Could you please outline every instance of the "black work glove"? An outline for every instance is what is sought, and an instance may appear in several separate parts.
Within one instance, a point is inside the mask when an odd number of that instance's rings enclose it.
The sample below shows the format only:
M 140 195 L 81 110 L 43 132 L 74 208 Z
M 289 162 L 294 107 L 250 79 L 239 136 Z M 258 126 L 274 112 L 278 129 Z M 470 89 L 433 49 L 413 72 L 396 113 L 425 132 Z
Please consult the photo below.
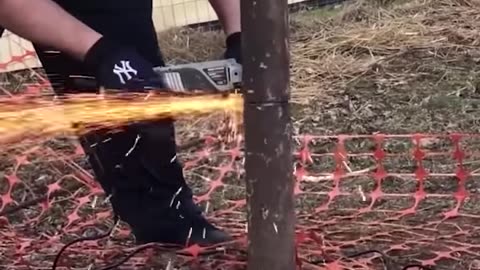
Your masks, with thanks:
M 87 66 L 93 71 L 96 77 L 97 85 L 108 89 L 121 90 L 137 91 L 141 92 L 155 89 L 162 90 L 166 90 L 166 86 L 161 78 L 154 71 L 154 66 L 140 55 L 132 48 L 120 46 L 111 41 L 106 38 L 102 37 L 99 41 L 94 44 L 87 54 L 84 61 Z
M 241 32 L 237 32 L 232 34 L 231 34 L 227 37 L 226 42 L 226 50 L 224 56 L 224 58 L 228 59 L 233 58 L 240 64 L 242 63 L 242 53 Z

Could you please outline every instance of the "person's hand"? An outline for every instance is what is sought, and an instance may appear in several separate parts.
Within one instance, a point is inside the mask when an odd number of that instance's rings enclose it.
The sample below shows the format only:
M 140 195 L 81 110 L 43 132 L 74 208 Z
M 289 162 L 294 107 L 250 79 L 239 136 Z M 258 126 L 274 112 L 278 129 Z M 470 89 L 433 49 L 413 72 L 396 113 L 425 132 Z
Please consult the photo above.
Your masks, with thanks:
M 226 50 L 224 56 L 225 59 L 229 59 L 231 58 L 235 59 L 240 65 L 242 62 L 242 53 L 241 32 L 238 32 L 231 34 L 227 37 L 226 42 Z
M 99 87 L 104 87 L 108 89 L 136 91 L 161 90 L 166 90 L 166 86 L 160 76 L 155 73 L 153 65 L 146 60 L 132 48 L 120 46 L 103 37 L 93 45 L 86 55 L 84 60 L 85 64 L 95 72 L 96 76 L 96 80 Z

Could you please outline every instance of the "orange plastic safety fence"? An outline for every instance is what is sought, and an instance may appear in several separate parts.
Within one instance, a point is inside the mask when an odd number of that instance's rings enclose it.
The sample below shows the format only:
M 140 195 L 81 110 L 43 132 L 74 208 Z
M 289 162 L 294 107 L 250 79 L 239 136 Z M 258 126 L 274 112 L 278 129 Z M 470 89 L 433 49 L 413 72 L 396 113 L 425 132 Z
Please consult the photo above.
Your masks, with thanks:
M 479 135 L 458 134 L 448 135 L 414 135 L 339 136 L 297 136 L 296 167 L 295 174 L 298 217 L 297 236 L 299 264 L 304 269 L 380 269 L 386 264 L 405 266 L 416 264 L 439 269 L 476 269 L 480 250 L 477 225 L 480 214 L 478 193 L 480 186 L 477 158 L 480 152 L 462 150 L 468 145 L 479 145 Z M 83 155 L 79 148 L 59 149 L 43 144 L 19 152 L 2 162 L 5 181 L 1 195 L 2 226 L 0 232 L 3 239 L 1 247 L 3 265 L 15 269 L 42 268 L 49 267 L 60 249 L 71 240 L 83 236 L 92 236 L 106 232 L 113 226 L 112 214 L 101 189 L 88 173 L 82 169 Z M 161 266 L 185 264 L 201 266 L 205 269 L 241 269 L 245 266 L 246 246 L 245 205 L 241 143 L 223 145 L 210 136 L 201 150 L 180 156 L 184 162 L 186 174 L 196 193 L 196 200 L 202 204 L 209 218 L 236 236 L 237 241 L 216 247 L 203 248 L 192 246 L 176 251 L 150 245 L 123 264 L 124 269 L 132 269 L 133 265 Z M 67 248 L 61 257 L 60 265 L 72 267 L 106 266 L 139 247 L 132 244 L 127 226 L 120 224 L 111 235 L 103 239 L 81 242 Z M 367 251 L 371 252 L 356 258 L 349 257 Z M 388 258 L 384 258 L 371 250 L 383 252 Z

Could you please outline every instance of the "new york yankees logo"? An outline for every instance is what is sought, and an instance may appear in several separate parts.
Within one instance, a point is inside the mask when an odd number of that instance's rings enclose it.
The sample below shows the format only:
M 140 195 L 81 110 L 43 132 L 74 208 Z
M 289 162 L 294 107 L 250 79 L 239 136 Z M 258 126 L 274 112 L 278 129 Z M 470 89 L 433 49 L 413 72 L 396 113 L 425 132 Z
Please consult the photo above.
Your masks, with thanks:
M 117 66 L 119 65 L 115 64 L 113 71 L 119 78 L 121 83 L 125 85 L 125 81 L 123 77 L 125 76 L 127 81 L 131 79 L 132 79 L 132 75 L 130 74 L 137 75 L 137 70 L 133 69 L 130 65 L 130 63 L 131 62 L 122 60 L 121 62 L 120 60 L 121 66 Z

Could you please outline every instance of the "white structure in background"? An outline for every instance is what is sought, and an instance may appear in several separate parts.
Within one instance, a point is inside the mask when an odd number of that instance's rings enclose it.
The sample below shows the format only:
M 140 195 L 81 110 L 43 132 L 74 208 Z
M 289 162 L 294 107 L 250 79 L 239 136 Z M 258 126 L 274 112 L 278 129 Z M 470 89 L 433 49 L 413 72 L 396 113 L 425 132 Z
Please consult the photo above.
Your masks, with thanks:
M 209 22 L 218 20 L 216 16 L 208 1 L 209 0 L 153 0 L 153 19 L 158 32 L 169 28 L 201 23 Z M 30 68 L 42 67 L 40 63 L 34 54 L 26 55 L 28 52 L 32 52 L 33 48 L 31 43 L 7 31 L 0 40 L 0 64 L 9 63 L 6 68 L 0 68 L 0 73 Z M 307 1 L 305 0 L 289 0 L 289 4 Z M 20 61 L 11 61 L 15 59 Z

